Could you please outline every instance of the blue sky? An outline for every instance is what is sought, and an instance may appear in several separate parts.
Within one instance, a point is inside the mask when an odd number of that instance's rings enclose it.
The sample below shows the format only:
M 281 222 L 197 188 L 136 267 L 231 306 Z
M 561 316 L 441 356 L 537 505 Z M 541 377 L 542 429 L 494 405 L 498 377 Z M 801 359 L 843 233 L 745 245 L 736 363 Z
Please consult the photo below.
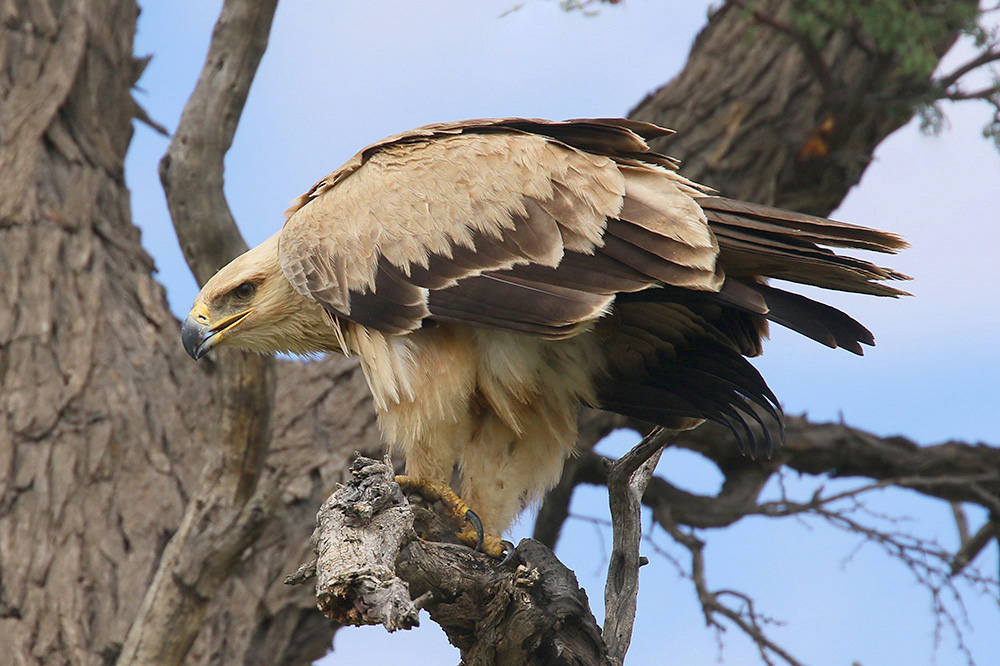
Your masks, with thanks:
M 226 194 L 248 243 L 257 244 L 277 230 L 287 203 L 370 141 L 428 122 L 483 116 L 577 117 L 621 115 L 682 67 L 694 35 L 704 23 L 708 3 L 634 0 L 592 18 L 560 12 L 555 1 L 535 0 L 502 19 L 515 0 L 335 3 L 301 0 L 280 4 L 271 39 L 227 161 Z M 897 301 L 835 294 L 822 300 L 848 310 L 875 333 L 879 344 L 861 359 L 776 329 L 758 366 L 789 412 L 845 422 L 883 435 L 902 434 L 927 444 L 953 439 L 1000 443 L 1000 353 L 1000 306 L 992 270 L 1000 234 L 1000 156 L 979 134 L 989 115 L 985 105 L 965 104 L 946 109 L 951 125 L 940 137 L 923 137 L 911 125 L 892 136 L 877 150 L 875 162 L 835 215 L 840 219 L 903 233 L 914 246 L 889 263 L 916 278 L 908 287 L 916 297 Z M 903 568 L 868 546 L 844 563 L 858 540 L 821 526 L 759 519 L 706 534 L 711 584 L 751 592 L 764 611 L 788 623 L 773 632 L 796 655 L 812 664 L 929 663 L 933 658 L 930 600 Z M 220 2 L 177 0 L 145 4 L 139 25 L 136 53 L 154 55 L 135 96 L 153 118 L 173 130 L 200 70 Z M 642 571 L 639 618 L 628 663 L 707 663 L 719 656 L 714 634 L 706 629 L 688 585 L 663 558 L 651 553 L 651 565 Z M 177 247 L 155 170 L 168 141 L 139 124 L 126 164 L 134 215 L 177 315 L 184 315 L 197 290 Z M 459 656 L 429 619 L 420 630 L 389 635 L 372 628 L 339 631 L 330 663 L 371 663 L 373 644 L 387 656 L 424 654 L 426 663 L 456 663 Z M 571 521 L 557 552 L 580 575 L 600 619 L 603 584 L 602 538 L 590 522 Z M 879 509 L 921 516 L 915 529 L 953 545 L 947 507 L 895 490 L 875 498 Z M 996 636 L 1000 628 L 995 603 L 969 596 L 970 646 L 980 666 L 998 666 Z M 687 453 L 666 454 L 658 471 L 679 484 L 707 493 L 717 488 L 718 476 Z M 726 663 L 755 663 L 754 647 L 730 629 L 722 655 Z M 606 517 L 606 493 L 584 488 L 574 502 L 574 513 Z M 942 665 L 965 663 L 947 633 L 936 659 Z M 604 444 L 606 452 L 620 454 L 630 446 L 629 435 Z M 996 575 L 996 545 L 982 559 Z

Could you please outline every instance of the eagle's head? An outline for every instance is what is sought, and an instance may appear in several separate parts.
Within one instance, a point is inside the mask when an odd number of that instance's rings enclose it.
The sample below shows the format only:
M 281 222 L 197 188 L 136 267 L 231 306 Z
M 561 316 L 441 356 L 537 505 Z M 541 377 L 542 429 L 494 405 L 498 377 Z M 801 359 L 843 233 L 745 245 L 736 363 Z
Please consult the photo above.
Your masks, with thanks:
M 262 243 L 240 256 L 221 269 L 203 286 L 182 326 L 182 342 L 189 355 L 197 361 L 216 346 L 228 346 L 258 353 L 286 352 L 305 355 L 340 349 L 330 318 L 318 303 L 299 295 L 281 272 L 278 250 L 279 233 Z

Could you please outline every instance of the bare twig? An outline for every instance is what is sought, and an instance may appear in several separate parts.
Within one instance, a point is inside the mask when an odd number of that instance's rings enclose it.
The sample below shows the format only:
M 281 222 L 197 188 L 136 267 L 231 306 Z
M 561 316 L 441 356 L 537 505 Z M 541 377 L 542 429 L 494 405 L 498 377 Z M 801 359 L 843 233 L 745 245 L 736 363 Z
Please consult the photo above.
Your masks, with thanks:
M 971 91 L 966 91 L 956 87 L 948 90 L 941 94 L 939 98 L 951 101 L 960 101 L 979 100 L 991 102 L 1000 92 L 1000 84 L 996 84 Z
M 762 625 L 773 621 L 758 614 L 751 599 L 744 594 L 730 590 L 710 591 L 707 583 L 704 553 L 705 542 L 668 520 L 661 524 L 667 533 L 691 553 L 691 571 L 690 578 L 695 587 L 707 624 L 720 630 L 724 629 L 715 616 L 717 614 L 725 617 L 753 639 L 764 662 L 770 666 L 774 664 L 772 654 L 777 656 L 791 666 L 802 666 L 800 662 L 766 635 Z M 719 601 L 722 596 L 733 596 L 743 601 L 744 605 L 743 610 L 734 609 Z
M 957 576 L 983 593 L 998 599 L 997 581 L 983 576 L 966 562 L 956 568 L 958 560 L 934 540 L 922 538 L 911 533 L 897 529 L 877 527 L 877 522 L 899 523 L 906 519 L 872 512 L 860 499 L 863 494 L 888 487 L 912 485 L 912 480 L 904 479 L 863 485 L 846 491 L 824 496 L 820 487 L 807 502 L 796 502 L 783 497 L 780 501 L 763 503 L 758 507 L 762 515 L 777 516 L 816 515 L 839 529 L 862 536 L 862 540 L 854 551 L 847 556 L 848 560 L 866 544 L 875 544 L 892 558 L 898 560 L 912 573 L 919 584 L 930 593 L 935 619 L 935 646 L 941 643 L 943 630 L 949 629 L 955 639 L 958 649 L 965 653 L 969 665 L 974 663 L 971 653 L 964 641 L 963 627 L 968 625 L 961 593 L 954 582 Z M 978 551 L 973 545 L 968 554 L 973 558 Z M 854 518 L 854 513 L 870 519 L 864 521 Z M 992 537 L 991 533 L 982 536 L 987 542 Z
M 939 77 L 932 82 L 939 90 L 946 91 L 959 82 L 965 75 L 990 63 L 1000 61 L 1000 46 L 993 44 L 988 47 L 966 62 L 957 67 L 948 74 Z
M 641 538 L 641 500 L 664 447 L 676 435 L 676 431 L 657 429 L 648 435 L 633 449 L 609 466 L 608 475 L 609 498 L 613 531 L 613 546 L 605 590 L 605 615 L 604 634 L 611 663 L 622 664 L 630 642 L 635 617 L 638 588 L 638 574 L 640 566 L 639 546 Z

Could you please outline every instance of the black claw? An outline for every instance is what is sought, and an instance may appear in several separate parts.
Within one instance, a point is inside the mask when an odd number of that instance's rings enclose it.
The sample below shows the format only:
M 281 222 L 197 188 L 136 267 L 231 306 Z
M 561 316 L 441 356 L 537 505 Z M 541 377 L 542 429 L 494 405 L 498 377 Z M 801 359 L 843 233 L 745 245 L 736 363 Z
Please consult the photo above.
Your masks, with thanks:
M 504 557 L 499 564 L 498 567 L 501 567 L 508 563 L 513 557 L 515 550 L 515 546 L 510 542 L 505 540 L 501 540 L 501 545 L 505 550 L 506 552 Z
M 476 552 L 480 552 L 484 541 L 484 528 L 480 518 L 471 510 L 467 510 L 464 516 L 465 521 L 471 524 L 477 533 L 477 543 L 475 549 Z

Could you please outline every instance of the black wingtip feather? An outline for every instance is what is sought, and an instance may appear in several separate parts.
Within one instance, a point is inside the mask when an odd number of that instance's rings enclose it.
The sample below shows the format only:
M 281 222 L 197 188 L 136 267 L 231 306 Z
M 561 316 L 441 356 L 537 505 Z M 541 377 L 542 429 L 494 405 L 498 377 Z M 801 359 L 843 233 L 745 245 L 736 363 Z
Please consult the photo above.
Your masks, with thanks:
M 722 425 L 732 433 L 742 454 L 754 458 L 762 447 L 770 458 L 776 446 L 785 440 L 785 423 L 780 403 L 754 367 L 736 351 L 715 341 L 703 340 L 695 343 L 675 358 L 661 358 L 656 368 L 648 369 L 641 375 L 612 378 L 599 387 L 599 400 L 602 408 L 670 427 L 672 421 L 679 416 L 702 418 Z M 764 419 L 761 411 L 777 424 L 777 433 Z

